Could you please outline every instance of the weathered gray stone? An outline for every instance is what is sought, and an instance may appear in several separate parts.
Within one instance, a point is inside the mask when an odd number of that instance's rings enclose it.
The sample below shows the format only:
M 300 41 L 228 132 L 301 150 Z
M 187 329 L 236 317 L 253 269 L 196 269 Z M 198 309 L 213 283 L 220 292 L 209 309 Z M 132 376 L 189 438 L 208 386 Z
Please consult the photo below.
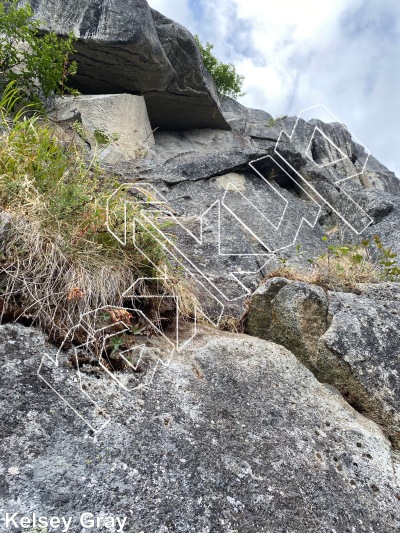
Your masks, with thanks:
M 375 234 L 379 235 L 385 247 L 392 247 L 393 252 L 397 253 L 400 259 L 400 200 L 397 196 L 393 195 L 389 200 L 386 196 L 382 198 L 382 202 L 380 205 L 388 210 L 387 216 L 379 216 L 376 224 L 372 225 L 366 232 L 366 236 L 370 237 Z M 393 208 L 388 207 L 388 201 L 392 204 Z
M 366 155 L 342 125 L 300 120 L 291 139 L 282 132 L 292 132 L 296 122 L 293 117 L 272 121 L 269 114 L 259 110 L 251 110 L 231 100 L 222 103 L 225 116 L 232 126 L 232 131 L 210 130 L 194 130 L 186 132 L 155 132 L 155 146 L 145 159 L 115 167 L 124 181 L 139 181 L 151 184 L 164 198 L 171 211 L 186 228 L 199 237 L 202 223 L 204 240 L 201 245 L 188 233 L 179 228 L 175 233 L 177 247 L 188 259 L 213 280 L 227 297 L 223 303 L 228 314 L 241 316 L 245 292 L 238 286 L 232 290 L 233 274 L 252 292 L 267 273 L 276 268 L 278 257 L 304 268 L 308 266 L 307 260 L 326 252 L 320 237 L 334 228 L 346 243 L 356 242 L 383 229 L 385 236 L 391 234 L 390 245 L 394 239 L 394 250 L 400 250 L 400 243 L 395 226 L 399 211 L 394 193 L 399 182 L 392 173 L 372 160 L 375 181 L 362 180 L 358 175 L 366 161 Z M 346 156 L 345 161 L 322 167 L 310 158 L 307 150 L 316 126 L 327 135 L 313 138 L 313 155 L 321 164 L 334 159 L 335 149 L 332 143 L 337 144 Z M 293 253 L 296 244 L 301 244 L 301 254 Z
M 261 338 L 266 338 L 274 333 L 271 331 L 272 319 L 271 311 L 272 309 L 272 303 L 279 291 L 290 282 L 286 278 L 274 277 L 261 284 L 252 295 L 249 305 L 249 311 L 245 317 L 245 328 L 247 333 L 253 336 Z M 277 342 L 280 344 L 285 344 L 282 342 Z
M 161 368 L 151 387 L 128 394 L 122 392 L 110 377 L 87 375 L 89 385 L 103 400 L 104 407 L 112 416 L 112 422 L 94 439 L 79 419 L 36 375 L 39 360 L 45 355 L 54 356 L 55 352 L 35 330 L 8 325 L 0 327 L 0 365 L 5 377 L 1 385 L 0 508 L 4 511 L 73 517 L 71 533 L 82 533 L 78 521 L 80 512 L 105 513 L 127 517 L 127 531 L 166 532 L 304 532 L 396 532 L 400 526 L 399 489 L 399 468 L 395 454 L 377 425 L 357 413 L 335 392 L 321 384 L 284 348 L 254 338 L 202 331 L 192 347 L 173 360 L 169 368 Z M 67 381 L 74 388 L 74 371 L 61 365 L 49 372 L 57 382 Z
M 366 298 L 379 301 L 393 301 L 397 302 L 400 301 L 400 283 L 383 282 L 378 284 L 372 283 L 363 283 L 357 284 L 357 288 L 358 292 Z
M 283 258 L 304 268 L 308 265 L 307 258 L 315 257 L 327 251 L 320 238 L 327 232 L 347 243 L 355 243 L 375 233 L 381 234 L 385 246 L 393 245 L 393 250 L 400 252 L 399 219 L 400 207 L 398 200 L 399 180 L 371 156 L 368 160 L 364 149 L 353 141 L 347 129 L 339 123 L 326 124 L 315 120 L 305 121 L 291 117 L 274 120 L 267 112 L 248 109 L 233 100 L 226 100 L 222 105 L 225 116 L 232 126 L 232 132 L 216 130 L 196 130 L 188 132 L 155 132 L 155 149 L 143 160 L 116 168 L 125 181 L 138 180 L 149 183 L 162 193 L 172 211 L 184 225 L 200 234 L 200 217 L 206 213 L 204 220 L 208 235 L 208 246 L 198 246 L 189 235 L 181 232 L 177 242 L 181 250 L 196 264 L 198 257 L 207 257 L 200 267 L 219 279 L 224 289 L 232 282 L 231 272 L 242 271 L 241 279 L 252 291 L 265 275 L 277 266 L 277 258 Z M 229 309 L 243 310 L 243 297 L 228 305 Z M 212 207 L 217 201 L 221 204 L 221 219 Z M 336 144 L 344 161 L 332 163 L 337 155 Z M 295 244 L 301 244 L 302 254 L 293 253 Z M 231 179 L 240 181 L 240 187 L 228 186 Z M 222 241 L 223 257 L 219 256 L 218 239 Z M 314 135 L 316 126 L 325 134 Z M 364 176 L 359 175 L 365 165 Z M 222 221 L 222 232 L 218 225 Z
M 256 109 L 247 108 L 239 103 L 232 99 L 225 99 L 222 103 L 222 107 L 225 117 L 231 126 L 233 130 L 241 135 L 247 136 L 256 140 L 270 140 L 274 138 L 274 134 L 279 133 L 279 123 L 276 123 L 275 127 L 270 127 L 273 120 L 272 116 L 265 111 Z
M 69 96 L 55 99 L 54 109 L 49 114 L 49 118 L 59 124 L 70 123 L 70 132 L 74 134 L 74 123 L 80 124 L 80 136 L 89 145 L 91 157 L 96 157 L 100 160 L 112 165 L 122 162 L 131 161 L 146 155 L 149 148 L 154 145 L 154 139 L 144 99 L 142 96 L 127 94 L 118 94 L 114 95 L 103 95 Z
M 365 413 L 382 425 L 396 447 L 400 447 L 400 393 L 399 380 L 400 358 L 400 323 L 399 284 L 366 285 L 358 284 L 360 295 L 345 293 L 326 292 L 319 287 L 305 283 L 278 280 L 279 284 L 271 280 L 261 292 L 256 291 L 254 303 L 250 302 L 246 332 L 281 344 L 290 350 L 322 381 L 334 385 L 356 408 Z
M 312 357 L 317 348 L 316 344 L 320 336 L 327 330 L 329 322 L 328 313 L 328 301 L 324 290 L 320 287 L 297 281 L 291 282 L 282 278 L 272 278 L 254 294 L 255 301 L 251 300 L 247 320 L 246 331 L 250 334 L 258 337 L 267 339 L 287 347 L 304 363 L 314 372 L 318 371 L 319 361 L 314 361 Z
M 193 37 L 185 28 L 150 8 L 145 0 L 112 0 L 105 2 L 94 0 L 29 0 L 36 18 L 43 22 L 42 28 L 62 36 L 72 32 L 78 39 L 76 45 L 79 68 L 76 76 L 69 82 L 83 93 L 128 93 L 141 94 L 145 97 L 152 127 L 174 130 L 182 130 L 196 128 L 213 128 L 230 129 L 221 113 L 214 83 L 203 64 L 200 53 Z
M 210 129 L 206 130 L 197 130 L 179 133 L 167 132 L 155 132 L 156 147 L 154 151 L 145 162 L 132 168 L 126 167 L 121 170 L 127 173 L 133 170 L 140 173 L 141 178 L 153 181 L 161 181 L 173 184 L 182 181 L 195 181 L 204 180 L 233 171 L 244 169 L 249 170 L 248 163 L 265 154 L 265 149 L 261 150 L 251 144 L 251 140 L 236 133 Z

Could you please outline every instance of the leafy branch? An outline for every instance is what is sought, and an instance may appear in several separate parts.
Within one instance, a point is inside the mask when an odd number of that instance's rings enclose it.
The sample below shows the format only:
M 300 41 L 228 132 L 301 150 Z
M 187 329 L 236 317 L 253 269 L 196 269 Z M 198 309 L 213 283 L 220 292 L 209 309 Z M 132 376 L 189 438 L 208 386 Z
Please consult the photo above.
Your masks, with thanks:
M 53 31 L 40 36 L 39 29 L 41 23 L 33 18 L 33 11 L 29 3 L 19 8 L 17 0 L 12 0 L 8 2 L 0 2 L 0 93 L 2 93 L 7 85 L 14 80 L 16 87 L 22 91 L 30 101 L 40 102 L 40 97 L 48 98 L 54 93 L 62 95 L 66 92 L 76 93 L 67 84 L 68 78 L 76 74 L 77 68 L 76 62 L 70 59 L 75 51 L 73 44 L 75 39 L 72 34 L 65 38 L 59 38 Z

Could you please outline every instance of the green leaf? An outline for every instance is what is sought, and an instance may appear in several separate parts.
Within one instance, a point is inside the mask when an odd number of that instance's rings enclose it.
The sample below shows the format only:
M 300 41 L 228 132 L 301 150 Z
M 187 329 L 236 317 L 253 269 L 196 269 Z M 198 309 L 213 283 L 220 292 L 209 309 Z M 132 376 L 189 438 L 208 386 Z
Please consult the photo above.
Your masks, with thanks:
M 354 254 L 351 259 L 353 263 L 358 264 L 360 264 L 363 260 L 363 255 L 359 254 Z
M 118 351 L 123 344 L 124 342 L 124 340 L 120 337 L 115 336 L 110 339 L 110 343 L 112 347 L 111 355 L 112 355 Z
M 136 324 L 130 328 L 130 332 L 135 335 L 141 335 L 144 330 L 145 332 L 146 326 L 141 326 L 140 324 Z

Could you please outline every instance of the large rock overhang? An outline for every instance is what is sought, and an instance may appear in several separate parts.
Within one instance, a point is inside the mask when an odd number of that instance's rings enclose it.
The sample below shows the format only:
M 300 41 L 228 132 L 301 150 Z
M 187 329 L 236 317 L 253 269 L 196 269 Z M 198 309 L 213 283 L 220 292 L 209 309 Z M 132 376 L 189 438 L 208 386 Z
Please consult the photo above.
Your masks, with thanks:
M 29 0 L 36 18 L 42 22 L 42 31 L 53 31 L 62 37 L 72 32 L 78 40 L 75 45 L 77 51 L 78 73 L 69 83 L 84 94 L 128 93 L 141 95 L 145 98 L 152 127 L 174 131 L 202 128 L 231 129 L 223 116 L 214 82 L 204 66 L 196 42 L 188 30 L 149 7 L 146 0 L 113 0 L 106 4 L 97 0 Z

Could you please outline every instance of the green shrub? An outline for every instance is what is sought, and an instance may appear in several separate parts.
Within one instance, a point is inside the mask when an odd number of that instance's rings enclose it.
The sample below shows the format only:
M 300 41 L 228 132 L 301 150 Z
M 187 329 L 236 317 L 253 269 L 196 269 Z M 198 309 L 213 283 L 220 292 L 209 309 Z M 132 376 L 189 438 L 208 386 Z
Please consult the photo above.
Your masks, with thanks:
M 379 263 L 381 270 L 383 279 L 386 281 L 400 282 L 400 269 L 399 258 L 397 252 L 393 252 L 391 247 L 385 247 L 382 242 L 380 237 L 377 235 L 373 235 L 373 242 L 375 246 L 378 251 L 377 256 L 377 260 Z M 370 239 L 364 242 L 364 246 L 369 246 L 371 243 Z
M 201 53 L 204 64 L 207 69 L 213 78 L 217 89 L 221 99 L 230 98 L 235 99 L 245 94 L 242 91 L 244 76 L 238 74 L 234 65 L 222 63 L 214 56 L 212 52 L 214 45 L 207 42 L 204 46 L 201 42 L 198 36 L 196 34 L 195 38 Z
M 66 85 L 68 77 L 76 74 L 76 63 L 70 60 L 70 56 L 75 52 L 73 45 L 74 39 L 72 35 L 62 39 L 52 32 L 39 36 L 39 22 L 32 19 L 33 12 L 29 4 L 19 8 L 17 0 L 12 0 L 8 2 L 0 2 L 0 94 L 11 81 L 15 81 L 18 88 L 22 90 L 30 100 L 40 101 L 38 96 L 48 97 L 54 93 L 75 92 Z
M 324 266 L 327 270 L 327 275 L 335 280 L 339 283 L 352 285 L 359 282 L 377 282 L 381 281 L 396 282 L 400 281 L 400 269 L 398 261 L 398 254 L 389 247 L 385 247 L 378 235 L 374 235 L 372 239 L 365 239 L 357 244 L 329 244 L 329 240 L 328 236 L 324 236 L 322 240 L 327 244 L 327 252 L 316 259 L 315 263 L 320 269 Z

